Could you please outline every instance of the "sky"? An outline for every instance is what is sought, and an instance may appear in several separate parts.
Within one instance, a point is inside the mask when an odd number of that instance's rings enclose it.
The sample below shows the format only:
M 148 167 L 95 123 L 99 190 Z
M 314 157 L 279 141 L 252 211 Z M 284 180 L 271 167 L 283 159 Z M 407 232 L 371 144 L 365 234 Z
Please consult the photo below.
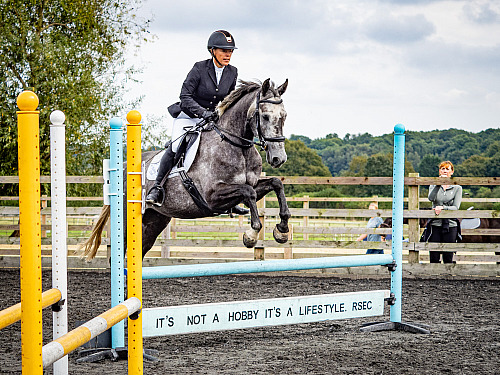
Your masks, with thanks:
M 220 2 L 193 0 L 145 0 L 138 16 L 154 19 L 149 30 L 155 42 L 143 44 L 138 54 L 130 54 L 126 61 L 145 68 L 137 77 L 142 83 L 128 82 L 129 95 L 143 95 L 143 102 L 138 109 L 145 120 L 150 116 L 162 116 L 161 130 L 171 132 L 172 118 L 168 115 L 167 107 L 178 100 L 182 83 L 195 62 L 209 58 L 206 47 L 208 38 L 214 30 L 225 29 L 232 33 L 238 48 L 232 56 L 231 64 L 237 67 L 240 79 L 263 81 L 270 77 L 278 86 L 288 79 L 290 84 L 283 98 L 287 116 L 284 135 L 303 135 L 315 139 L 334 133 L 342 138 L 346 135 L 369 133 L 375 136 L 390 133 L 396 124 L 401 123 L 407 130 L 418 131 L 442 130 L 454 128 L 475 132 L 500 126 L 500 0 L 312 0 L 306 1 L 284 0 L 227 0 Z

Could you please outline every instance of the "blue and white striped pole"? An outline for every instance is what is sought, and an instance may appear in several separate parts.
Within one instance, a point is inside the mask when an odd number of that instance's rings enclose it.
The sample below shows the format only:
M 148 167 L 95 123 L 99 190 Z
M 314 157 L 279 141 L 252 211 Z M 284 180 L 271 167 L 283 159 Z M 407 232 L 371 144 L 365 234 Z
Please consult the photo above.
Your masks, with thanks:
M 396 269 L 391 274 L 391 291 L 395 297 L 395 303 L 390 306 L 390 321 L 399 323 L 401 322 L 402 290 L 402 251 L 403 229 L 403 216 L 404 184 L 405 141 L 405 127 L 401 124 L 397 124 L 394 128 L 394 147 L 393 170 L 393 190 L 392 213 L 392 254 L 393 258 L 396 263 Z
M 110 157 L 109 168 L 110 192 L 111 248 L 111 307 L 115 307 L 124 301 L 124 251 L 123 222 L 124 215 L 123 206 L 123 123 L 121 119 L 117 118 L 110 119 Z M 111 331 L 112 347 L 113 349 L 125 347 L 124 326 L 123 320 L 112 327 Z

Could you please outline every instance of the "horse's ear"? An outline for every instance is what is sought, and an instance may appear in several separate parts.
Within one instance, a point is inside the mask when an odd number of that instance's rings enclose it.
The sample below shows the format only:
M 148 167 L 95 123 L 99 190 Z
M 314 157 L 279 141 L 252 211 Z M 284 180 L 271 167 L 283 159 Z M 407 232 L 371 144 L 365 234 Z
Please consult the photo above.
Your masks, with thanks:
M 262 95 L 265 96 L 267 92 L 270 88 L 270 78 L 269 78 L 265 80 L 262 85 Z
M 280 96 L 284 94 L 283 93 L 286 91 L 288 84 L 288 79 L 286 79 L 286 81 L 280 86 L 279 86 L 277 90 Z

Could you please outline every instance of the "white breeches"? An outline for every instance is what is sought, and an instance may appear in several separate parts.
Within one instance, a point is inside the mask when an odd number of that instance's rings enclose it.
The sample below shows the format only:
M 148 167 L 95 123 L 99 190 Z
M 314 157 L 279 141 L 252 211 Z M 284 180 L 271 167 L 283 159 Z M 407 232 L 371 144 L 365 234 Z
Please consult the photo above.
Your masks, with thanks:
M 191 118 L 183 112 L 181 112 L 178 117 L 174 119 L 173 123 L 172 138 L 171 136 L 172 144 L 172 151 L 177 152 L 178 147 L 182 138 L 182 135 L 202 120 L 203 119 L 197 118 Z

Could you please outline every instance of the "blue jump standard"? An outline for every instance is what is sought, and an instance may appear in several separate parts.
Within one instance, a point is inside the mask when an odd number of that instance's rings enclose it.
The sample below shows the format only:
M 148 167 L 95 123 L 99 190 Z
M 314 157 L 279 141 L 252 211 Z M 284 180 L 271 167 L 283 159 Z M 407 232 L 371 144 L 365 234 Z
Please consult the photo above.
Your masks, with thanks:
M 389 254 L 372 254 L 370 255 L 364 255 L 333 257 L 294 259 L 281 260 L 253 261 L 203 264 L 183 265 L 148 267 L 144 267 L 142 274 L 143 279 L 155 279 L 185 277 L 202 276 L 208 276 L 251 273 L 285 271 L 351 267 L 386 265 L 393 263 L 393 256 Z

